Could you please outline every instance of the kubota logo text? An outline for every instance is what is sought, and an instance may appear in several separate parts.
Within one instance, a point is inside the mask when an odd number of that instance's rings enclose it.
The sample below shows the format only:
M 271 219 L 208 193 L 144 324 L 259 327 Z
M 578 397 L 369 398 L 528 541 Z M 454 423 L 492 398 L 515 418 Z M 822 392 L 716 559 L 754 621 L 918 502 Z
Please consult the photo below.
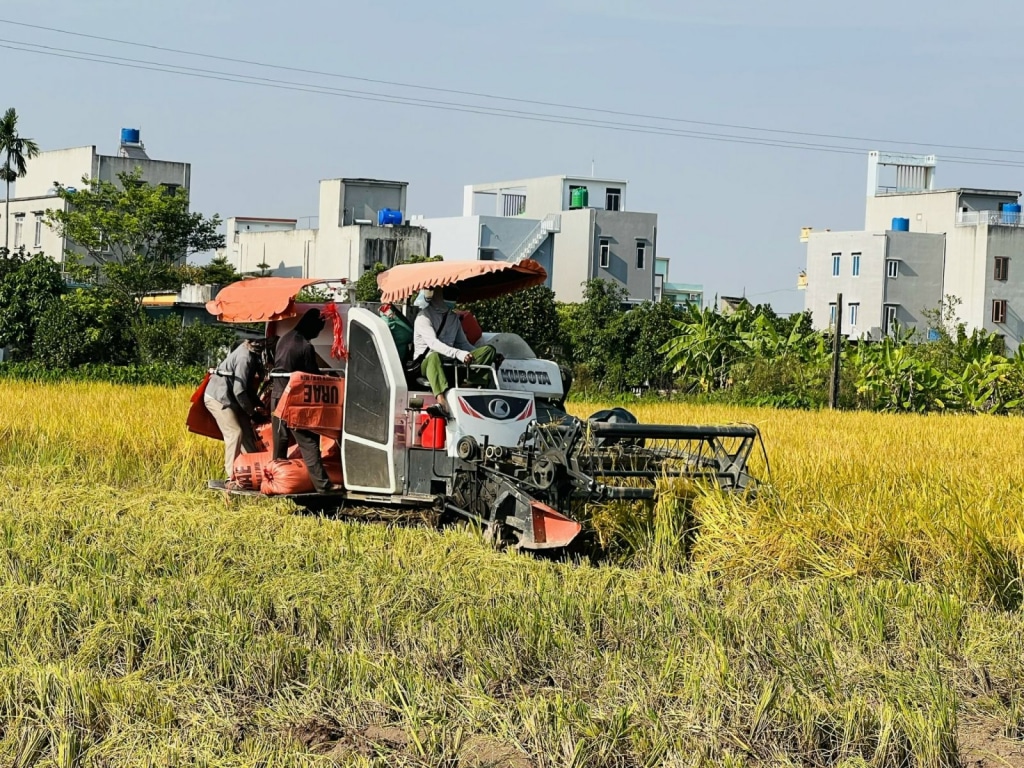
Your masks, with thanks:
M 551 385 L 551 379 L 547 372 L 503 367 L 499 370 L 502 381 L 508 383 L 524 383 L 546 385 Z

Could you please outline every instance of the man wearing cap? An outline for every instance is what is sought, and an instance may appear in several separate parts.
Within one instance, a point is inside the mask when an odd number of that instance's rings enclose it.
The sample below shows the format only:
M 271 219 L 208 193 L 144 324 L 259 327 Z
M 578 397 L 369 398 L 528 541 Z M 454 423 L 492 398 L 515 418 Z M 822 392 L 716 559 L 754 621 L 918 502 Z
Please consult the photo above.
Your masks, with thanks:
M 223 436 L 225 449 L 225 471 L 227 478 L 231 477 L 234 461 L 243 449 L 247 454 L 255 451 L 256 439 L 251 420 L 259 407 L 258 386 L 265 373 L 262 357 L 265 343 L 259 340 L 247 340 L 238 345 L 217 367 L 207 386 L 204 398 L 205 406 L 217 423 Z
M 440 288 L 422 290 L 414 303 L 421 310 L 414 321 L 414 361 L 420 361 L 420 371 L 429 382 L 431 390 L 446 416 L 450 416 L 450 411 L 444 394 L 451 386 L 443 366 L 445 359 L 458 361 L 466 365 L 492 365 L 496 356 L 495 347 L 488 345 L 474 347 L 465 336 L 460 320 L 448 305 Z M 467 382 L 479 386 L 486 384 L 487 376 L 477 371 L 467 377 Z

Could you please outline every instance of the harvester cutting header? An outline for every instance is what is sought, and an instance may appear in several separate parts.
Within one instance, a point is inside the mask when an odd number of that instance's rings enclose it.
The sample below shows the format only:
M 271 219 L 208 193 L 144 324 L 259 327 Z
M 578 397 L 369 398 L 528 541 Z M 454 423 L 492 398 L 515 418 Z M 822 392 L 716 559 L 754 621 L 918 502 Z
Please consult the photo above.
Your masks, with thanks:
M 308 340 L 316 356 L 316 370 L 277 371 L 288 380 L 274 407 L 279 427 L 259 426 L 257 450 L 244 452 L 234 461 L 229 493 L 283 495 L 304 506 L 320 508 L 350 504 L 439 510 L 480 524 L 492 541 L 530 550 L 563 548 L 582 531 L 577 516 L 586 503 L 614 499 L 653 499 L 658 479 L 688 478 L 734 493 L 755 488 L 746 464 L 760 433 L 750 425 L 706 426 L 643 425 L 622 409 L 600 412 L 583 421 L 564 411 L 571 378 L 556 362 L 537 358 L 526 342 L 515 334 L 483 332 L 469 313 L 456 313 L 449 304 L 494 298 L 544 283 L 547 276 L 541 264 L 526 260 L 518 262 L 433 262 L 395 266 L 377 277 L 384 304 L 340 302 L 306 304 L 295 301 L 302 290 L 316 284 L 348 290 L 342 281 L 278 278 L 249 279 L 226 287 L 207 308 L 223 322 L 265 323 L 268 342 L 286 337 L 311 310 L 318 310 L 322 328 Z M 222 436 L 204 403 L 202 388 L 194 395 L 188 428 L 201 435 Z M 317 448 L 330 485 L 316 484 L 309 471 L 312 448 Z M 294 436 L 318 435 L 319 446 Z M 284 460 L 273 460 L 270 444 Z

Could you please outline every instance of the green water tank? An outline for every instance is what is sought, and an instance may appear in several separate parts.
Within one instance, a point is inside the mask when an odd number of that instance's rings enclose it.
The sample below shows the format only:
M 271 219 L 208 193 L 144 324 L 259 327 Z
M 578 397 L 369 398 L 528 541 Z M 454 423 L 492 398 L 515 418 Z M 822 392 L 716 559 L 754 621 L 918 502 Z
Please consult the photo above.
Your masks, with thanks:
M 570 197 L 570 209 L 578 209 L 587 207 L 589 200 L 588 188 L 584 187 L 576 187 L 572 189 Z

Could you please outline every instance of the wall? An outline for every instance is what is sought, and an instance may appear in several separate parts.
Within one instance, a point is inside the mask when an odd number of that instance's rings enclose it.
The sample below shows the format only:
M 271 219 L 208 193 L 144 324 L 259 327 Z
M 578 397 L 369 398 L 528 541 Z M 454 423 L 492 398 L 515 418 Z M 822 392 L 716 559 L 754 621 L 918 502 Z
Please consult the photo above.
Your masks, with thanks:
M 17 249 L 19 245 L 24 246 L 26 252 L 32 254 L 42 252 L 59 262 L 64 262 L 64 243 L 61 237 L 44 223 L 41 227 L 40 245 L 36 245 L 35 236 L 36 213 L 43 212 L 50 209 L 64 209 L 64 202 L 58 197 L 38 197 L 14 199 L 10 200 L 10 246 L 12 251 Z M 16 246 L 16 226 L 17 214 L 24 214 L 21 242 Z M 0 247 L 3 243 L 2 218 L 0 220 Z
M 954 229 L 958 194 L 956 190 L 884 195 L 867 198 L 865 222 L 865 231 L 885 231 L 891 229 L 893 218 L 897 217 L 910 219 L 910 232 L 944 233 Z
M 37 197 L 46 196 L 53 187 L 55 181 L 71 187 L 82 187 L 82 176 L 90 177 L 94 175 L 93 157 L 95 152 L 95 147 L 88 146 L 42 152 L 28 163 L 28 174 L 15 183 L 12 190 L 12 197 Z
M 581 302 L 583 297 L 583 283 L 594 277 L 593 264 L 593 255 L 596 211 L 589 209 L 568 211 L 561 214 L 561 231 L 554 235 L 552 258 L 552 266 L 549 272 L 551 279 L 551 285 L 559 301 L 564 302 Z
M 410 223 L 426 228 L 430 233 L 430 255 L 442 255 L 446 261 L 465 261 L 476 260 L 479 255 L 480 226 L 481 216 L 464 216 L 426 219 L 415 219 Z
M 844 311 L 844 332 L 856 337 L 882 326 L 882 306 L 884 295 L 886 239 L 883 232 L 853 232 L 810 233 L 807 246 L 807 289 L 805 295 L 805 309 L 811 311 L 813 327 L 817 330 L 828 330 L 830 323 L 830 304 L 835 302 L 838 293 L 843 293 Z M 858 326 L 850 328 L 848 307 L 849 303 L 860 303 Z M 861 253 L 859 277 L 852 274 L 852 253 Z M 840 254 L 840 276 L 833 276 L 833 254 Z
M 579 177 L 567 177 L 563 183 L 561 203 L 561 210 L 570 210 L 571 196 L 570 188 L 574 186 L 582 186 L 588 189 L 588 207 L 606 211 L 606 194 L 608 188 L 620 189 L 620 197 L 619 212 L 628 211 L 627 204 L 627 183 L 623 181 L 607 180 Z
M 259 264 L 266 263 L 274 276 L 288 277 L 320 276 L 317 267 L 317 230 L 291 230 L 291 231 L 239 233 L 236 249 L 236 261 L 231 262 L 240 273 L 251 273 L 260 271 Z
M 595 278 L 616 281 L 626 288 L 630 301 L 652 301 L 654 294 L 654 286 L 657 214 L 594 211 L 594 231 L 591 250 L 592 272 Z M 610 263 L 607 269 L 600 267 L 600 239 L 608 239 L 610 243 Z M 637 242 L 642 242 L 646 245 L 644 268 L 638 269 L 636 263 Z
M 167 184 L 176 185 L 188 191 L 190 187 L 190 163 L 171 162 L 156 160 L 145 160 L 99 155 L 97 159 L 98 164 L 94 166 L 94 173 L 99 180 L 117 182 L 119 174 L 131 172 L 137 168 L 141 170 L 141 176 L 142 180 L 152 185 Z
M 927 324 L 922 311 L 938 309 L 943 297 L 943 256 L 945 237 L 939 234 L 920 234 L 891 231 L 887 233 L 888 245 L 887 259 L 895 259 L 899 261 L 897 278 L 885 278 L 885 303 L 898 304 L 896 319 L 902 327 L 913 327 L 924 330 Z
M 984 288 L 974 320 L 988 330 L 1003 334 L 1009 351 L 1014 353 L 1024 337 L 1024 229 L 1018 227 L 996 226 L 979 227 L 986 240 L 983 260 L 979 258 L 977 263 L 978 281 Z M 1007 323 L 997 325 L 991 322 L 991 308 L 993 299 L 1007 299 Z M 1007 281 L 995 281 L 994 276 L 995 259 L 998 255 L 1010 258 Z

